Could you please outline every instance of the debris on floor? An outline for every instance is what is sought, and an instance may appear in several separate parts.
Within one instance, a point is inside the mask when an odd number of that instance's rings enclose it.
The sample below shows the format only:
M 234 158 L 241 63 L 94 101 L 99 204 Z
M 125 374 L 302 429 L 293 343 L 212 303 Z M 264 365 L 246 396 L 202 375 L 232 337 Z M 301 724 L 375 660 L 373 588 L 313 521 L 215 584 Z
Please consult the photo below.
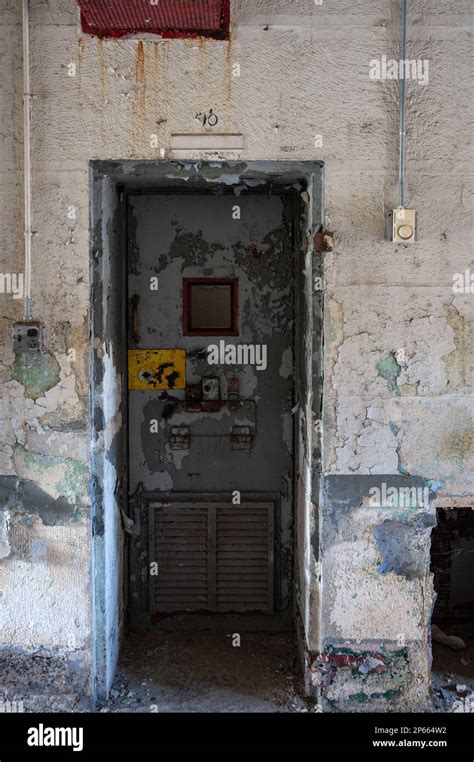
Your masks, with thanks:
M 472 626 L 458 624 L 449 629 L 457 634 L 450 636 L 444 644 L 433 636 L 433 672 L 432 693 L 434 710 L 440 712 L 467 712 L 474 713 L 474 630 Z M 464 643 L 462 653 L 458 650 L 454 650 L 451 644 L 453 638 Z M 437 626 L 433 624 L 432 631 Z
M 187 713 L 210 712 L 314 712 L 318 709 L 304 696 L 301 676 L 297 672 L 292 638 L 286 635 L 261 633 L 241 633 L 240 646 L 234 648 L 230 634 L 214 632 L 167 633 L 134 633 L 128 639 L 117 672 L 110 699 L 99 711 L 106 712 L 182 712 Z

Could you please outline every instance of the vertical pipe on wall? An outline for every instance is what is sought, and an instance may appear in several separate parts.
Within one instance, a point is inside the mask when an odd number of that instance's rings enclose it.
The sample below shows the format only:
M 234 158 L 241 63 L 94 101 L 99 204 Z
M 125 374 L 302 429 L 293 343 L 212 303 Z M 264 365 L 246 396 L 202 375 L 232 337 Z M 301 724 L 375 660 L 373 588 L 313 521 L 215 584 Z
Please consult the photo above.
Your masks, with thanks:
M 24 318 L 27 322 L 31 317 L 31 256 L 32 240 L 31 217 L 31 162 L 30 139 L 30 116 L 31 112 L 30 105 L 31 98 L 30 89 L 30 67 L 29 54 L 30 50 L 29 31 L 29 0 L 23 0 L 23 96 L 24 118 L 24 233 L 24 266 L 25 270 L 24 279 Z
M 405 83 L 405 65 L 401 63 L 406 60 L 406 44 L 407 22 L 407 0 L 401 0 L 401 30 L 400 53 L 400 62 L 399 70 L 404 67 L 403 75 L 399 79 L 399 96 L 400 100 L 399 109 L 399 200 L 399 207 L 404 209 L 404 184 L 405 140 L 405 100 L 406 96 Z

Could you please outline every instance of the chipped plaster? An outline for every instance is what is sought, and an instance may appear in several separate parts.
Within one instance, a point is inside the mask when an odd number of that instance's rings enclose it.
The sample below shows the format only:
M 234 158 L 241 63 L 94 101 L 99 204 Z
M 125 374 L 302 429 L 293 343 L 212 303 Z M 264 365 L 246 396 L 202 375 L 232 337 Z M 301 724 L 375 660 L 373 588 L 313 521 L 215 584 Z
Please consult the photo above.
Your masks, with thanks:
M 64 643 L 69 608 L 60 606 L 66 596 L 76 614 L 78 641 L 87 649 L 90 625 L 87 531 L 83 519 L 72 527 L 69 500 L 87 503 L 86 476 L 89 441 L 87 361 L 89 290 L 89 160 L 112 157 L 155 160 L 161 147 L 170 156 L 171 135 L 198 129 L 193 115 L 211 103 L 226 131 L 244 134 L 244 147 L 236 159 L 319 159 L 325 162 L 327 227 L 335 231 L 333 251 L 324 254 L 325 303 L 324 334 L 323 473 L 337 475 L 410 474 L 441 481 L 440 500 L 472 500 L 472 434 L 469 426 L 472 385 L 472 294 L 452 296 L 452 275 L 469 267 L 473 186 L 463 175 L 470 157 L 469 110 L 472 99 L 468 1 L 454 11 L 440 0 L 413 2 L 417 23 L 410 40 L 412 56 L 422 52 L 436 63 L 432 81 L 424 92 L 408 86 L 409 160 L 407 164 L 407 196 L 418 213 L 418 243 L 413 247 L 383 241 L 384 212 L 396 206 L 397 101 L 395 83 L 372 83 L 363 76 L 369 59 L 396 49 L 398 21 L 381 1 L 355 8 L 342 0 L 318 6 L 299 0 L 289 5 L 283 0 L 232 1 L 232 42 L 170 41 L 100 41 L 79 34 L 77 10 L 70 0 L 32 1 L 33 173 L 34 260 L 33 301 L 35 315 L 44 319 L 48 372 L 38 378 L 14 363 L 8 325 L 20 317 L 21 305 L 2 296 L 0 361 L 1 473 L 30 515 L 42 501 L 42 541 L 56 543 L 59 532 L 71 539 L 69 560 L 59 554 L 45 577 L 44 562 L 20 564 L 7 554 L 0 564 L 10 596 L 4 603 L 9 641 L 28 648 L 33 643 Z M 380 517 L 374 517 L 362 531 L 355 516 L 347 519 L 353 538 L 324 551 L 329 564 L 321 569 L 328 598 L 325 620 L 338 633 L 394 637 L 395 621 L 383 616 L 387 600 L 400 602 L 404 630 L 419 639 L 426 628 L 430 581 L 406 580 L 393 573 L 377 575 L 373 529 Z M 2 81 L 2 225 L 0 239 L 6 270 L 21 271 L 21 52 L 18 2 L 2 0 L 2 49 L 6 64 Z M 402 348 L 406 355 L 391 389 L 377 367 Z M 97 447 L 113 441 L 122 416 L 114 401 Z M 318 603 L 316 567 L 307 545 L 301 576 L 313 583 L 314 602 Z M 410 661 L 422 683 L 428 667 L 422 650 Z M 360 595 L 353 600 L 354 585 L 342 586 L 343 575 L 360 583 Z M 232 77 L 233 60 L 245 64 L 241 78 Z M 115 490 L 117 475 L 111 465 L 105 479 Z M 59 510 L 63 527 L 50 526 L 53 510 Z M 69 62 L 77 65 L 77 77 L 66 77 Z M 448 97 L 451 109 L 440 114 L 438 104 Z M 322 146 L 314 151 L 314 132 L 322 133 Z M 341 581 L 331 611 L 335 574 Z M 55 612 L 42 621 L 38 606 Z M 307 485 L 311 479 L 302 466 L 300 480 Z M 158 135 L 158 150 L 150 145 L 150 134 Z M 244 392 L 252 394 L 252 370 Z M 81 582 L 69 570 L 80 568 Z M 28 601 L 39 604 L 29 615 Z M 459 72 L 454 89 L 451 71 Z M 68 359 L 72 347 L 78 359 Z

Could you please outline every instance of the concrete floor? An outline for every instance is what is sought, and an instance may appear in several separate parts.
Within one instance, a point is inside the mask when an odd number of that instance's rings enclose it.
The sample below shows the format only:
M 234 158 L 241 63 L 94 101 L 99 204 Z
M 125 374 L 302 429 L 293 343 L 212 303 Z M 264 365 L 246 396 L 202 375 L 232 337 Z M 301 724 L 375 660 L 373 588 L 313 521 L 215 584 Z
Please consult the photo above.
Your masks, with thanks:
M 260 633 L 241 633 L 241 647 L 233 647 L 230 634 L 205 632 L 189 633 L 142 633 L 129 635 L 123 652 L 109 702 L 99 710 L 103 712 L 295 712 L 315 711 L 312 705 L 303 698 L 301 677 L 296 672 L 295 648 L 293 639 L 285 635 Z
M 168 633 L 135 633 L 128 636 L 121 658 L 109 701 L 98 710 L 104 712 L 315 712 L 315 706 L 304 697 L 302 681 L 297 669 L 294 640 L 286 635 L 262 633 L 242 633 L 240 647 L 232 647 L 232 637 L 223 633 Z M 433 677 L 432 706 L 425 709 L 430 712 L 474 711 L 474 668 L 474 632 L 472 627 L 457 627 L 449 633 L 460 635 L 466 641 L 466 650 L 456 651 L 433 642 Z
M 241 647 L 232 647 L 232 638 L 224 633 L 208 632 L 190 633 L 137 633 L 129 635 L 126 640 L 109 700 L 105 705 L 97 707 L 97 711 L 118 713 L 181 712 L 185 713 L 214 712 L 240 713 L 245 712 L 316 712 L 315 706 L 303 696 L 302 680 L 297 670 L 294 640 L 286 635 L 262 633 L 241 633 Z M 88 701 L 73 693 L 69 673 L 61 662 L 39 652 L 25 663 L 14 653 L 0 661 L 0 691 L 3 701 L 21 702 L 21 707 L 13 711 L 79 713 L 90 710 Z M 449 634 L 460 635 L 465 641 L 467 648 L 457 651 L 433 642 L 433 675 L 431 699 L 424 712 L 474 712 L 474 628 L 457 626 L 444 629 Z

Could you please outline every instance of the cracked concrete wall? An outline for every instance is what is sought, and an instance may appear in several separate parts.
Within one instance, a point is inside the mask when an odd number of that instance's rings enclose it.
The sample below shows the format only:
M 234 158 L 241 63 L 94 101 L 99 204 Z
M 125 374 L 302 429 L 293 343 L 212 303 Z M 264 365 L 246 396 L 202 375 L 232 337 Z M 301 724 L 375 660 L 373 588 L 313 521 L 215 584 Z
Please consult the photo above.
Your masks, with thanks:
M 469 29 L 472 22 L 467 4 L 459 3 L 445 16 L 441 3 L 411 2 L 408 58 L 429 58 L 430 84 L 407 83 L 407 206 L 417 208 L 417 242 L 413 247 L 383 241 L 383 207 L 397 206 L 395 161 L 396 157 L 397 90 L 395 83 L 378 83 L 346 134 L 355 149 L 353 163 L 326 162 L 326 194 L 327 228 L 336 231 L 334 250 L 326 254 L 323 462 L 324 484 L 321 495 L 323 580 L 322 651 L 345 648 L 389 653 L 403 646 L 403 677 L 388 667 L 369 677 L 348 664 L 334 670 L 329 683 L 321 684 L 318 664 L 312 684 L 320 686 L 328 704 L 363 711 L 370 700 L 380 707 L 398 700 L 401 707 L 424 706 L 429 686 L 430 650 L 429 626 L 434 597 L 429 561 L 432 508 L 422 508 L 428 527 L 420 529 L 412 506 L 394 521 L 394 508 L 366 505 L 371 487 L 394 486 L 402 474 L 410 485 L 420 479 L 430 488 L 430 500 L 441 499 L 472 506 L 473 442 L 472 432 L 473 294 L 453 292 L 453 275 L 472 267 L 472 175 L 462 168 L 472 155 L 471 138 L 473 85 L 452 74 L 463 70 L 472 51 Z M 397 57 L 396 2 L 390 17 L 385 18 L 388 38 L 370 44 L 370 58 Z M 400 562 L 410 563 L 414 546 L 421 567 L 412 579 L 400 573 Z M 381 560 L 380 537 L 388 527 L 393 540 L 385 567 Z M 438 109 L 450 89 L 450 119 Z M 344 522 L 335 521 L 339 500 L 345 507 Z M 371 157 L 361 148 L 365 138 L 373 140 Z M 385 141 L 375 138 L 379 130 L 385 130 Z
M 326 0 L 319 6 L 307 0 L 281 0 L 232 0 L 232 42 L 184 40 L 103 41 L 80 34 L 77 9 L 72 0 L 31 0 L 33 223 L 33 315 L 45 321 L 45 354 L 40 369 L 15 363 L 9 336 L 9 324 L 21 317 L 21 301 L 1 293 L 0 350 L 2 503 L 7 512 L 0 548 L 12 547 L 0 563 L 4 644 L 28 648 L 51 642 L 68 649 L 69 621 L 80 652 L 90 653 L 89 499 L 87 485 L 89 442 L 87 359 L 89 291 L 89 159 L 172 159 L 172 134 L 203 132 L 194 115 L 212 108 L 219 118 L 218 132 L 243 134 L 243 150 L 235 152 L 185 153 L 188 158 L 241 158 L 245 160 L 320 159 L 325 162 L 327 229 L 335 231 L 333 251 L 324 254 L 325 285 L 322 527 L 322 573 L 325 616 L 321 636 L 314 625 L 309 649 L 340 647 L 343 641 L 385 640 L 392 647 L 397 635 L 386 614 L 400 606 L 408 645 L 405 655 L 393 657 L 401 693 L 410 673 L 424 686 L 428 672 L 427 625 L 432 589 L 428 572 L 412 581 L 394 571 L 380 573 L 375 528 L 392 517 L 363 506 L 370 486 L 400 475 L 423 481 L 442 498 L 470 501 L 470 404 L 472 392 L 472 293 L 453 293 L 452 277 L 472 266 L 469 258 L 472 212 L 472 179 L 465 169 L 471 158 L 472 106 L 470 1 L 413 0 L 410 4 L 409 58 L 430 59 L 430 83 L 407 82 L 407 204 L 418 211 L 418 242 L 413 246 L 384 242 L 384 212 L 397 206 L 398 83 L 369 80 L 369 61 L 384 55 L 398 59 L 399 3 L 386 0 Z M 17 0 L 1 0 L 1 196 L 3 213 L 0 231 L 2 271 L 22 273 L 22 149 L 21 10 Z M 346 666 L 332 655 L 331 670 L 341 674 L 326 688 L 332 696 L 347 696 Z M 332 531 L 337 504 L 342 498 L 350 508 L 337 532 Z M 347 477 L 354 494 L 345 497 L 344 480 L 334 495 L 328 487 L 331 477 Z M 25 532 L 52 549 L 37 556 L 23 538 Z M 361 581 L 361 598 L 352 597 L 355 579 Z M 426 555 L 429 531 L 418 537 Z M 372 694 L 392 691 L 389 680 Z M 57 542 L 69 553 L 55 557 Z M 240 76 L 234 76 L 233 63 L 241 64 Z
M 47 82 L 51 78 L 35 54 L 42 48 L 38 42 L 45 3 L 31 2 L 33 104 L 32 109 L 33 198 L 35 275 L 33 316 L 45 321 L 45 352 L 38 356 L 14 355 L 10 335 L 10 323 L 22 318 L 22 301 L 7 293 L 0 294 L 1 312 L 0 383 L 0 511 L 3 517 L 2 558 L 0 565 L 0 649 L 13 655 L 16 675 L 25 675 L 26 708 L 35 692 L 45 689 L 44 678 L 55 664 L 63 677 L 55 687 L 58 694 L 90 692 L 91 648 L 89 482 L 89 440 L 87 359 L 88 337 L 88 298 L 87 165 L 81 174 L 69 175 L 69 167 L 55 162 L 38 166 L 35 153 L 50 120 L 39 121 L 34 106 L 45 94 L 39 76 L 40 71 Z M 1 2 L 1 42 L 2 93 L 0 99 L 2 199 L 3 214 L 0 229 L 1 273 L 23 273 L 22 194 L 22 89 L 21 3 Z M 82 183 L 82 207 L 75 221 L 66 216 L 71 178 Z M 11 687 L 13 673 L 3 672 L 0 688 L 5 695 Z M 84 258 L 78 257 L 75 247 L 80 237 L 84 248 Z M 54 40 L 54 24 L 48 28 Z

